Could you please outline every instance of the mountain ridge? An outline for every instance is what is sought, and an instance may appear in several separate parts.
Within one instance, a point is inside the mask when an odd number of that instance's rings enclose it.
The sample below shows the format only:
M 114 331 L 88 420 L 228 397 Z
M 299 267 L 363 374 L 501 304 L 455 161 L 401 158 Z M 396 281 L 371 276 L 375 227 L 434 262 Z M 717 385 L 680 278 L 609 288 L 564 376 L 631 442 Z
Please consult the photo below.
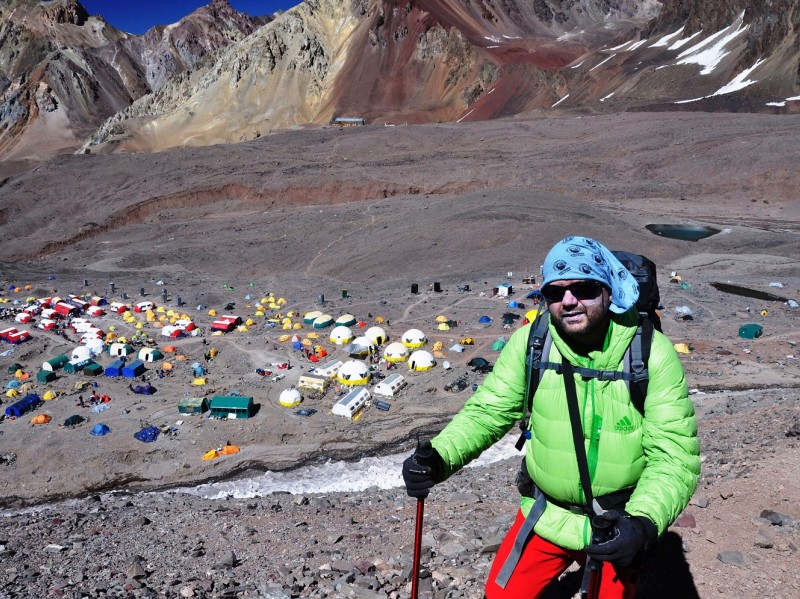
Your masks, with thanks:
M 108 40 L 94 39 L 90 50 L 68 46 L 24 75 L 22 84 L 0 70 L 0 159 L 33 157 L 46 137 L 63 131 L 60 120 L 48 129 L 38 122 L 42 114 L 58 113 L 71 131 L 49 154 L 78 149 L 82 152 L 157 151 L 171 147 L 240 142 L 286 128 L 327 125 L 335 115 L 357 116 L 374 125 L 501 118 L 538 110 L 577 110 L 589 113 L 634 110 L 800 112 L 800 0 L 776 0 L 767 4 L 754 0 L 517 0 L 307 0 L 265 24 L 236 13 L 225 0 L 216 0 L 174 25 L 154 27 L 142 36 L 130 36 L 104 25 Z M 98 17 L 84 16 L 76 0 L 55 0 L 54 18 L 84 23 L 64 25 L 72 29 L 105 23 Z M 13 4 L 32 10 L 30 0 L 14 0 Z M 99 99 L 93 102 L 75 87 L 87 89 Z M 0 34 L 0 66 L 5 46 Z

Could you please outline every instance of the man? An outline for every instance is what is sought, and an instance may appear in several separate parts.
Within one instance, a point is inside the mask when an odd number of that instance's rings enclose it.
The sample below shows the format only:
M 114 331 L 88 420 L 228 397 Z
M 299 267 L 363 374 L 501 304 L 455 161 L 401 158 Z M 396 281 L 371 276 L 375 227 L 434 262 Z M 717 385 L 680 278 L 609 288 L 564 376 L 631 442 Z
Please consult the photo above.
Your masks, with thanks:
M 579 408 L 590 490 L 600 506 L 591 508 L 587 505 L 569 411 L 564 370 L 623 371 L 623 356 L 635 335 L 640 318 L 635 306 L 639 288 L 634 278 L 603 244 L 585 237 L 568 237 L 555 245 L 544 261 L 542 292 L 546 300 L 552 345 L 542 361 L 562 368 L 544 368 L 532 402 L 520 487 L 524 491 L 517 519 L 498 550 L 486 586 L 486 599 L 534 599 L 575 560 L 584 565 L 588 555 L 599 567 L 599 596 L 605 599 L 634 597 L 643 554 L 686 507 L 696 487 L 700 466 L 695 417 L 681 363 L 668 338 L 654 331 L 648 363 L 649 379 L 643 415 L 633 406 L 625 381 L 571 375 Z M 403 474 L 409 496 L 425 497 L 436 483 L 443 481 L 505 435 L 525 413 L 526 368 L 525 363 L 530 325 L 515 331 L 486 380 L 441 433 L 404 461 Z M 592 516 L 597 526 L 599 518 L 608 528 L 593 542 Z

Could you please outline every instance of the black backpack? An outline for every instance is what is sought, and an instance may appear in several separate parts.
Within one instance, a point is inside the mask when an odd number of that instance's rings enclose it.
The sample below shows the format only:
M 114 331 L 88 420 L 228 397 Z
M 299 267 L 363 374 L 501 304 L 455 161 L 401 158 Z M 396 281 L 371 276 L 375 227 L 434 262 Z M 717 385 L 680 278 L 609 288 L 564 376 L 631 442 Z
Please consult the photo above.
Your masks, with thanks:
M 595 378 L 601 380 L 625 380 L 635 409 L 643 416 L 649 378 L 649 373 L 647 368 L 654 330 L 661 331 L 660 319 L 656 310 L 660 305 L 660 297 L 657 283 L 655 263 L 643 256 L 615 250 L 614 255 L 631 273 L 639 283 L 640 293 L 636 306 L 640 314 L 639 324 L 635 335 L 625 353 L 623 371 L 608 371 L 577 367 L 573 370 L 586 378 Z M 562 373 L 562 364 L 544 361 L 549 354 L 552 341 L 548 333 L 549 312 L 541 310 L 530 329 L 526 354 L 526 382 L 524 419 L 519 423 L 522 433 L 516 444 L 516 449 L 521 450 L 526 439 L 531 438 L 528 426 L 532 408 L 533 398 L 544 371 L 549 369 Z

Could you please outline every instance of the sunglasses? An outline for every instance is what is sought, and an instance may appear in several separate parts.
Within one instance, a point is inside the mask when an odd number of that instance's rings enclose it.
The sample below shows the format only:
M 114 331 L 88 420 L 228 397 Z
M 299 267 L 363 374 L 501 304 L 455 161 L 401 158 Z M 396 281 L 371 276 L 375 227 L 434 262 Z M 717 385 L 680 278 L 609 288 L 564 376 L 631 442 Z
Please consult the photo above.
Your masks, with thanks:
M 562 286 L 548 285 L 541 289 L 542 294 L 548 303 L 557 303 L 562 301 L 567 290 L 569 290 L 573 297 L 579 301 L 595 299 L 600 296 L 604 286 L 599 282 L 587 280 L 576 282 L 566 286 Z

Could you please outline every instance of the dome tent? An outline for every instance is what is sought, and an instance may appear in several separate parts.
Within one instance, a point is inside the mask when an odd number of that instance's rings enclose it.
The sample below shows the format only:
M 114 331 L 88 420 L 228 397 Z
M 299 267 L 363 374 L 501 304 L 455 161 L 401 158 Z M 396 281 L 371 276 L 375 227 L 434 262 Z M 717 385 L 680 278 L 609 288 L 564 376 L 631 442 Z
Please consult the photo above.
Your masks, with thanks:
M 368 328 L 364 335 L 364 336 L 371 340 L 375 345 L 381 345 L 388 340 L 388 336 L 385 330 L 382 327 L 375 326 Z
M 490 324 L 492 320 L 489 316 L 485 315 L 484 315 L 479 318 L 479 323 L 484 324 Z
M 294 388 L 289 388 L 282 391 L 279 397 L 279 402 L 282 406 L 287 407 L 294 407 L 300 404 L 302 400 L 302 396 L 298 390 Z
M 316 319 L 323 315 L 321 311 L 313 311 L 305 314 L 303 319 L 303 323 L 308 325 L 313 324 Z
M 352 360 L 343 364 L 337 373 L 337 380 L 342 384 L 348 386 L 356 386 L 368 384 L 370 379 L 370 373 L 366 364 L 360 361 Z
M 401 342 L 395 342 L 388 345 L 384 351 L 384 358 L 389 362 L 396 363 L 405 361 L 409 355 L 409 350 Z
M 355 325 L 357 321 L 355 317 L 351 314 L 343 314 L 336 319 L 335 324 L 338 326 L 342 326 L 349 327 Z
M 432 369 L 436 362 L 432 354 L 424 350 L 416 350 L 409 357 L 408 362 L 410 370 L 421 371 Z
M 106 424 L 102 423 L 98 423 L 91 429 L 90 434 L 94 436 L 104 436 L 112 431 L 110 429 Z
M 319 317 L 313 321 L 313 325 L 312 325 L 314 329 L 320 329 L 325 328 L 333 324 L 333 317 L 327 314 L 324 314 Z
M 411 349 L 415 349 L 421 347 L 427 343 L 427 339 L 423 332 L 417 329 L 410 329 L 404 333 L 401 339 L 402 344 Z
M 352 331 L 346 326 L 337 326 L 331 331 L 330 338 L 331 343 L 338 345 L 343 345 L 351 342 L 354 337 Z
M 502 338 L 498 338 L 491 346 L 492 350 L 496 351 L 500 351 L 505 347 L 506 343 L 506 341 Z

